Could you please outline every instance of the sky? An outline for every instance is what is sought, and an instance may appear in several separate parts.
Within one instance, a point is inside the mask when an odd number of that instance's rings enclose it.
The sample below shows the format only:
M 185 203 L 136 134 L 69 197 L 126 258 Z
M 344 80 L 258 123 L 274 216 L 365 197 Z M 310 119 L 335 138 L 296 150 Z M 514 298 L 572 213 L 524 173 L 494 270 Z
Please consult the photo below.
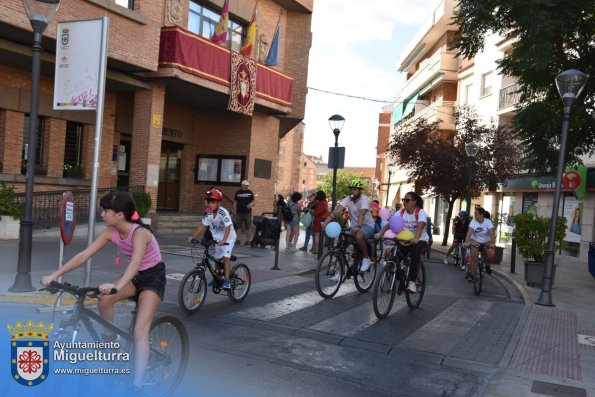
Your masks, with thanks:
M 346 146 L 345 167 L 375 167 L 378 126 L 378 116 L 384 106 L 398 97 L 398 90 L 405 78 L 397 70 L 397 60 L 404 49 L 413 38 L 436 4 L 438 0 L 367 0 L 363 2 L 356 0 L 315 0 L 312 21 L 312 43 L 309 60 L 308 87 L 355 96 L 387 101 L 383 103 L 333 95 L 309 89 L 306 100 L 304 154 L 328 157 L 328 147 L 334 145 L 334 137 L 328 122 L 330 116 L 340 113 L 346 120 L 338 139 L 339 146 Z

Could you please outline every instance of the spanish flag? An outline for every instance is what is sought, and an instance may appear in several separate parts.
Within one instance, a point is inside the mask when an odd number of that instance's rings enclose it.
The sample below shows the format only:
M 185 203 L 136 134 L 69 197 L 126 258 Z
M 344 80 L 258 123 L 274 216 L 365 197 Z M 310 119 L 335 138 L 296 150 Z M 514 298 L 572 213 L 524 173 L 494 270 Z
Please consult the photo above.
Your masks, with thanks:
M 256 19 L 257 13 L 256 8 L 253 13 L 252 20 L 247 30 L 246 38 L 242 47 L 240 50 L 240 53 L 246 56 L 251 56 L 255 41 L 257 26 Z
M 225 0 L 225 1 L 220 17 L 219 21 L 215 28 L 215 31 L 211 37 L 211 41 L 217 44 L 221 45 L 225 45 L 227 41 L 227 36 L 229 21 L 229 0 Z

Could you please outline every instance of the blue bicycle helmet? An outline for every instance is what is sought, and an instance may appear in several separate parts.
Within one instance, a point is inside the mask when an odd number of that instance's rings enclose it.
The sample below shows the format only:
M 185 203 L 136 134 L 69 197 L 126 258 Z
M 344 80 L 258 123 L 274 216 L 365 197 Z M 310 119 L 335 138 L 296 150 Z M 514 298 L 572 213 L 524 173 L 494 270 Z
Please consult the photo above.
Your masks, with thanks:
M 463 210 L 464 211 L 460 211 L 459 214 L 459 216 L 464 217 L 470 216 L 469 215 L 469 213 L 468 212 Z

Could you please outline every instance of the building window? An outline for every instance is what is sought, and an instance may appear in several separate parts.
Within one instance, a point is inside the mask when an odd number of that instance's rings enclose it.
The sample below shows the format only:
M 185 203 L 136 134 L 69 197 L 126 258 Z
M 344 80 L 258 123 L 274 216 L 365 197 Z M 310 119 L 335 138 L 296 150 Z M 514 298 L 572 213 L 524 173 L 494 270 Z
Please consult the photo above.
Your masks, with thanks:
M 484 74 L 481 77 L 481 93 L 480 95 L 481 97 L 489 95 L 492 93 L 492 81 L 493 73 L 489 72 Z
M 239 185 L 244 178 L 246 156 L 227 156 L 205 155 L 197 155 L 196 159 L 195 182 L 199 183 L 204 182 Z
M 125 8 L 132 10 L 134 9 L 134 0 L 115 0 L 115 4 L 116 4 Z
M 84 177 L 83 158 L 82 159 L 83 152 L 83 132 L 84 126 L 83 124 L 67 121 L 66 130 L 65 144 L 63 164 L 64 164 L 64 176 L 77 177 Z
M 210 39 L 220 18 L 220 12 L 215 11 L 195 2 L 191 1 L 189 10 L 188 29 L 189 30 L 203 37 Z M 234 20 L 233 21 L 230 14 L 228 29 L 227 43 L 226 46 L 227 48 L 235 51 L 239 51 L 246 33 L 245 25 Z
M 469 84 L 465 85 L 464 93 L 463 104 L 466 105 L 470 103 L 470 99 L 471 93 L 473 86 L 473 84 Z
M 35 174 L 44 174 L 48 171 L 42 169 L 43 165 L 43 157 L 44 149 L 43 145 L 44 141 L 43 130 L 44 132 L 44 119 L 38 117 L 37 128 L 37 144 L 35 156 Z M 27 162 L 30 157 L 29 150 L 29 140 L 30 122 L 30 118 L 28 114 L 26 114 L 24 124 L 23 144 L 22 149 L 22 165 L 21 170 L 22 174 L 26 174 Z

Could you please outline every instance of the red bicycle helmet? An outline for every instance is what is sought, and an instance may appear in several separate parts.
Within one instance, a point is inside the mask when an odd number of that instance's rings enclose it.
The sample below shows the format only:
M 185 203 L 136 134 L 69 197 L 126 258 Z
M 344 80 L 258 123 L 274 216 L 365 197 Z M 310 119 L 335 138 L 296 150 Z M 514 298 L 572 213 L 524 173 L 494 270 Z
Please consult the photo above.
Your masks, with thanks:
M 206 192 L 205 198 L 206 200 L 210 200 L 221 201 L 222 199 L 222 193 L 218 190 L 214 189 Z

